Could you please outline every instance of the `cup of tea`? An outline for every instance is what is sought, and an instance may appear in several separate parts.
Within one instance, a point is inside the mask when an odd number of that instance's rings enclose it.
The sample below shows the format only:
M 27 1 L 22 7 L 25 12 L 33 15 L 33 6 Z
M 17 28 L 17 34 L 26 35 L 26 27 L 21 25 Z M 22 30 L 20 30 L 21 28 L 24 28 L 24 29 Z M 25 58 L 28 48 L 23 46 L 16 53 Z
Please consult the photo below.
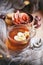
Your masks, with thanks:
M 28 27 L 25 25 L 18 25 L 20 26 L 16 25 L 18 26 L 13 26 L 11 30 L 9 31 L 8 32 L 8 39 L 10 43 L 8 43 L 9 48 L 13 50 L 16 50 L 14 49 L 18 50 L 22 49 L 29 45 L 30 37 L 29 27 Z

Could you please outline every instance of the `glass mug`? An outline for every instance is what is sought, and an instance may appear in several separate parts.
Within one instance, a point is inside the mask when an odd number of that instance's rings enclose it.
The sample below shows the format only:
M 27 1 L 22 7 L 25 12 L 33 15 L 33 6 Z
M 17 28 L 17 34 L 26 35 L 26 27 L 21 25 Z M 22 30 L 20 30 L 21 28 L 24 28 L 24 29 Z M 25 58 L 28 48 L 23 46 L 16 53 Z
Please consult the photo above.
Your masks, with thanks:
M 8 41 L 6 43 L 8 48 L 12 50 L 18 51 L 19 49 L 19 51 L 23 49 L 29 45 L 30 39 L 34 36 L 36 32 L 34 28 L 30 26 L 22 24 L 18 26 L 17 24 L 17 26 L 13 26 L 8 32 Z M 19 41 L 14 39 L 14 36 L 18 34 L 18 32 L 20 32 L 24 33 L 26 32 L 24 31 L 29 32 L 29 36 L 27 36 L 25 40 L 23 40 Z M 26 33 L 26 35 L 27 35 L 27 34 Z

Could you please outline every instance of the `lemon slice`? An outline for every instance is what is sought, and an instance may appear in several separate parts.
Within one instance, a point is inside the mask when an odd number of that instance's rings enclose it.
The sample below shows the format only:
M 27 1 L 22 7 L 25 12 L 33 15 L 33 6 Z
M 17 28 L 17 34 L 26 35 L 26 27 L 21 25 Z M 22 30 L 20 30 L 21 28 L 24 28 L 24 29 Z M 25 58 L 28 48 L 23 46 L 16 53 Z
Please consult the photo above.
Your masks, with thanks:
M 26 37 L 24 36 L 20 37 L 17 37 L 21 40 L 20 41 L 26 40 Z
M 24 36 L 20 37 L 18 36 L 14 36 L 14 39 L 17 41 L 21 41 L 26 40 L 26 37 Z
M 15 36 L 14 37 L 15 40 L 20 41 L 26 40 L 26 36 L 25 38 L 24 33 L 20 32 L 17 32 L 19 33 Z
M 23 37 L 24 35 L 24 33 L 20 32 L 19 31 L 17 35 L 19 36 L 17 37 Z
M 21 40 L 17 37 L 19 36 L 14 36 L 14 40 L 19 41 Z

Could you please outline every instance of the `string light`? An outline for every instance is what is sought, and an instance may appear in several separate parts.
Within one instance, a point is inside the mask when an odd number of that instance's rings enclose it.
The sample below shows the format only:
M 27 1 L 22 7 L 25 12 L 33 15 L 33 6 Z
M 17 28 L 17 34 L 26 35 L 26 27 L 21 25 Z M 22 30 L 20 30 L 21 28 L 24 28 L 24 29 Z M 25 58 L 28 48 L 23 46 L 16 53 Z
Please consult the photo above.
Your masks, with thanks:
M 7 55 L 7 58 L 11 57 L 9 56 L 11 55 Z
M 4 55 L 0 55 L 0 58 L 4 57 L 2 56 Z
M 27 0 L 28 1 L 24 1 L 24 4 L 27 5 L 31 3 Z

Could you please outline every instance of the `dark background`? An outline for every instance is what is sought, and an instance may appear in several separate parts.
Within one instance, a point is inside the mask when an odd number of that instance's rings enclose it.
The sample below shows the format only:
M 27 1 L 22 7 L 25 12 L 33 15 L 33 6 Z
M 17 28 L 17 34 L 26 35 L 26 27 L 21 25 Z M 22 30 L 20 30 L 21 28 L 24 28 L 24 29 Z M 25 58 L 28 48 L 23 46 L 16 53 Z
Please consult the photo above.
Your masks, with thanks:
M 39 10 L 43 12 L 43 0 L 29 0 L 30 2 L 30 4 L 26 6 L 21 10 L 28 13 L 30 13 L 35 12 Z M 35 7 L 35 8 L 34 9 L 34 7 Z

